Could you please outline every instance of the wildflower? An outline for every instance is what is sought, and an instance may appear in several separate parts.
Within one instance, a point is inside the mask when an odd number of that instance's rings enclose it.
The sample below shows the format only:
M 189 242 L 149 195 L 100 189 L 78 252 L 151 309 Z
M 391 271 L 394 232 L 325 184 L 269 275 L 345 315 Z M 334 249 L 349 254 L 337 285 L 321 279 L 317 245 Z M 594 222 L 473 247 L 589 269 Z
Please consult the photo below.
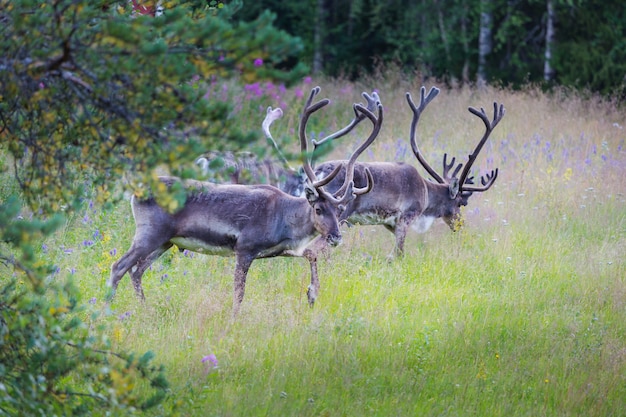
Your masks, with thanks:
M 96 304 L 97 300 L 96 297 L 92 297 L 88 302 L 88 303 L 93 305 Z
M 43 253 L 46 254 L 48 253 L 48 246 L 46 244 L 42 244 L 42 247 L 41 248 Z
M 118 316 L 118 318 L 121 322 L 122 321 L 130 317 L 132 313 L 129 311 L 126 312 Z
M 117 251 L 116 252 L 116 248 L 114 248 L 110 250 L 109 253 L 111 256 L 115 256 Z
M 310 84 L 312 82 L 312 78 L 309 76 L 308 76 L 303 79 L 304 84 Z
M 94 245 L 94 242 L 91 240 L 84 240 L 82 243 L 83 246 L 88 247 Z
M 252 93 L 258 97 L 262 96 L 263 94 L 263 90 L 260 84 L 257 82 L 258 83 L 249 84 L 244 87 L 244 89 L 248 92 Z
M 255 67 L 259 67 L 263 65 L 263 60 L 262 58 L 259 58 L 255 59 L 253 63 Z
M 295 96 L 298 98 L 302 98 L 303 96 L 303 92 L 300 88 L 296 88 L 295 91 Z
M 102 236 L 99 230 L 95 230 L 93 234 L 94 241 L 95 240 L 97 240 L 102 238 Z
M 218 361 L 215 354 L 211 353 L 211 354 L 204 356 L 201 360 L 202 364 L 206 364 L 213 369 L 219 368 L 218 367 Z

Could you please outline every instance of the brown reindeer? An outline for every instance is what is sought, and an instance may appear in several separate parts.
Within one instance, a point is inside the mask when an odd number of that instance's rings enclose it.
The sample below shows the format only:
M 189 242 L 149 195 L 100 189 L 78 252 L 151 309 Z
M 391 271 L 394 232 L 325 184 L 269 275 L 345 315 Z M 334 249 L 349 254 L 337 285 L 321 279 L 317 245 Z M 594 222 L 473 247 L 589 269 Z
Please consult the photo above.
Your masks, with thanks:
M 241 151 L 237 152 L 227 151 L 212 151 L 205 153 L 195 160 L 200 167 L 204 175 L 212 181 L 222 183 L 245 184 L 269 184 L 278 188 L 288 194 L 299 197 L 304 197 L 304 191 L 307 178 L 302 168 L 298 169 L 293 168 L 278 146 L 270 131 L 271 123 L 284 115 L 281 108 L 268 107 L 262 127 L 268 142 L 273 148 L 276 158 L 260 158 L 252 152 Z M 370 112 L 376 110 L 369 108 Z
M 483 192 L 489 189 L 497 178 L 498 170 L 493 170 L 485 176 L 481 177 L 481 186 L 475 186 L 469 174 L 473 164 L 492 131 L 505 114 L 504 106 L 494 103 L 494 116 L 491 122 L 483 109 L 479 111 L 470 106 L 469 111 L 481 119 L 485 125 L 486 131 L 469 158 L 458 179 L 456 175 L 463 164 L 459 164 L 451 175 L 449 171 L 455 163 L 454 157 L 449 165 L 444 155 L 444 175 L 440 176 L 426 161 L 418 147 L 415 138 L 416 128 L 421 114 L 427 105 L 438 95 L 439 89 L 432 87 L 427 97 L 422 86 L 420 104 L 416 107 L 409 92 L 405 95 L 413 114 L 410 132 L 410 141 L 413 152 L 418 161 L 435 181 L 424 179 L 413 166 L 405 163 L 387 162 L 361 162 L 354 165 L 354 180 L 356 186 L 362 185 L 371 174 L 376 186 L 372 192 L 358 197 L 348 203 L 338 220 L 363 225 L 382 225 L 395 235 L 395 246 L 388 259 L 403 254 L 406 235 L 410 225 L 421 232 L 426 231 L 436 218 L 442 218 L 452 230 L 457 230 L 461 207 L 467 205 L 469 197 L 476 192 Z M 342 186 L 346 161 L 327 161 L 316 168 L 316 178 L 324 178 L 331 172 L 342 169 L 327 186 L 327 190 L 335 190 Z
M 196 162 L 200 167 L 204 175 L 211 181 L 221 183 L 246 184 L 270 184 L 293 196 L 304 197 L 304 190 L 307 178 L 302 168 L 294 169 L 282 152 L 271 134 L 270 128 L 272 123 L 283 116 L 283 110 L 278 108 L 267 107 L 265 119 L 262 124 L 262 128 L 268 142 L 273 150 L 276 158 L 260 158 L 252 152 L 241 151 L 237 152 L 227 151 L 210 151 L 197 158 Z M 355 116 L 348 126 L 318 141 L 312 141 L 316 146 L 321 143 L 344 136 L 349 132 L 365 118 L 361 112 L 355 112 Z M 371 95 L 363 93 L 369 112 L 376 112 L 379 99 L 375 93 Z
M 336 213 L 357 196 L 363 195 L 372 189 L 373 181 L 366 181 L 363 187 L 353 187 L 353 168 L 357 158 L 374 140 L 379 133 L 383 119 L 382 106 L 378 104 L 378 117 L 360 104 L 355 104 L 354 109 L 372 121 L 373 129 L 369 137 L 352 155 L 344 170 L 344 182 L 331 194 L 324 187 L 338 174 L 339 169 L 318 181 L 311 167 L 307 144 L 306 125 L 311 115 L 329 103 L 328 99 L 311 103 L 320 90 L 317 86 L 311 91 L 300 120 L 299 134 L 303 167 L 308 179 L 306 186 L 306 198 L 293 197 L 274 187 L 265 185 L 216 184 L 190 180 L 183 182 L 188 194 L 184 207 L 172 214 L 159 207 L 153 197 L 143 200 L 132 197 L 131 204 L 136 226 L 135 234 L 129 251 L 113 264 L 109 284 L 114 292 L 125 273 L 129 271 L 136 294 L 144 300 L 141 282 L 143 273 L 156 259 L 173 246 L 201 253 L 235 257 L 233 314 L 236 314 L 243 299 L 247 273 L 254 259 L 281 256 L 306 256 L 311 262 L 311 283 L 308 294 L 308 301 L 312 306 L 319 290 L 315 254 L 306 248 L 319 234 L 326 244 L 336 246 L 342 240 Z M 162 181 L 169 186 L 182 180 L 163 176 Z

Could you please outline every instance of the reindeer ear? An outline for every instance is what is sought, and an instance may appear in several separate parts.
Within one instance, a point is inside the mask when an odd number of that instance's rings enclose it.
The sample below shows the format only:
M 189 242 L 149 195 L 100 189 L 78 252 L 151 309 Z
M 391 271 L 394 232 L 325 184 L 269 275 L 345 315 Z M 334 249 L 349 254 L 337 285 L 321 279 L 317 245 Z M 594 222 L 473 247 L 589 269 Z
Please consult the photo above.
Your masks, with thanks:
M 451 199 L 455 199 L 458 194 L 459 190 L 459 180 L 456 178 L 452 178 L 449 183 L 449 195 Z
M 304 189 L 306 197 L 309 203 L 312 204 L 319 200 L 319 195 L 317 191 L 317 190 L 308 183 L 306 183 Z

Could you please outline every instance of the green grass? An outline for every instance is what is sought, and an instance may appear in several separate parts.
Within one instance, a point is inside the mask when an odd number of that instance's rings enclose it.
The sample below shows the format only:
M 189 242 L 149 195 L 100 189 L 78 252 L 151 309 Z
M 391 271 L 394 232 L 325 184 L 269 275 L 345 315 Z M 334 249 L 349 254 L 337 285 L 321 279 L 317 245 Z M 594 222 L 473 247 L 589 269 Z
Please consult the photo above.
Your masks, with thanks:
M 240 315 L 231 321 L 233 259 L 169 252 L 153 265 L 143 278 L 147 300 L 143 305 L 135 297 L 128 276 L 124 279 L 110 308 L 104 302 L 110 265 L 129 247 L 134 228 L 127 202 L 108 212 L 90 208 L 47 242 L 47 258 L 59 267 L 58 280 L 71 275 L 82 290 L 85 304 L 94 296 L 93 309 L 106 313 L 95 321 L 107 322 L 116 347 L 138 351 L 153 350 L 167 369 L 172 393 L 162 411 L 176 411 L 181 415 L 240 416 L 620 416 L 626 408 L 626 187 L 625 131 L 626 119 L 611 103 L 583 100 L 577 96 L 552 98 L 533 90 L 520 92 L 492 89 L 482 92 L 467 90 L 444 91 L 422 116 L 419 142 L 432 165 L 439 168 L 443 151 L 465 156 L 482 134 L 482 124 L 465 110 L 469 104 L 491 110 L 493 100 L 504 102 L 508 113 L 494 132 L 476 165 L 484 170 L 499 166 L 501 175 L 491 191 L 472 197 L 465 211 L 465 228 L 456 234 L 438 222 L 424 236 L 411 232 L 406 242 L 406 257 L 387 264 L 385 258 L 392 248 L 393 236 L 381 227 L 344 228 L 344 243 L 320 261 L 321 293 L 313 310 L 307 305 L 308 265 L 304 259 L 278 258 L 253 262 Z M 349 106 L 361 90 L 379 89 L 387 115 L 384 130 L 366 159 L 395 160 L 410 125 L 403 92 L 418 94 L 418 86 L 404 79 L 375 80 L 367 87 L 336 81 L 322 83 L 322 93 L 335 100 L 331 106 Z M 333 151 L 343 157 L 357 137 L 352 135 Z M 220 366 L 211 370 L 200 360 L 213 352 Z M 298 109 L 287 109 L 285 126 L 293 126 Z M 341 87 L 354 92 L 348 97 L 334 97 Z M 346 122 L 329 118 L 335 129 Z M 399 158 L 413 163 L 410 151 Z M 97 229 L 102 237 L 92 238 Z

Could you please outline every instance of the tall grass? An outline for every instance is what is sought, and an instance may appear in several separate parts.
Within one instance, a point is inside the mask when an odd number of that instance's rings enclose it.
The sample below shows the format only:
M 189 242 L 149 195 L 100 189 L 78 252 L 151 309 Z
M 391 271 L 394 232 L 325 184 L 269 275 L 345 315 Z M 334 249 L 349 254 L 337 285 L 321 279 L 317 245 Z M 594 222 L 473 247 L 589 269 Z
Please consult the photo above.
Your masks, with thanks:
M 467 111 L 468 106 L 483 107 L 491 117 L 494 101 L 505 104 L 507 115 L 494 131 L 474 167 L 481 175 L 498 166 L 500 177 L 488 192 L 474 194 L 465 210 L 465 228 L 454 234 L 441 222 L 424 235 L 409 234 L 405 257 L 388 264 L 385 259 L 393 244 L 393 236 L 381 227 L 344 228 L 344 244 L 320 261 L 321 293 L 314 308 L 307 306 L 308 264 L 302 259 L 278 258 L 253 262 L 240 315 L 231 322 L 233 259 L 174 252 L 165 255 L 144 275 L 145 304 L 136 300 L 128 276 L 124 279 L 110 308 L 103 303 L 110 266 L 129 246 L 134 230 L 129 206 L 124 202 L 108 213 L 92 206 L 41 247 L 58 268 L 57 280 L 72 276 L 94 310 L 105 312 L 96 321 L 109 323 L 111 336 L 118 346 L 136 351 L 153 350 L 167 368 L 173 394 L 161 412 L 208 416 L 418 416 L 620 416 L 626 409 L 626 114 L 611 102 L 564 91 L 546 94 L 530 86 L 525 92 L 492 87 L 481 91 L 468 88 L 443 90 L 421 117 L 417 141 L 432 165 L 439 169 L 444 151 L 464 160 L 483 133 L 484 125 Z M 419 81 L 386 74 L 357 84 L 339 80 L 315 80 L 332 102 L 311 128 L 320 135 L 342 127 L 351 117 L 351 103 L 362 100 L 359 92 L 377 90 L 384 104 L 386 120 L 381 134 L 364 159 L 415 162 L 407 141 L 410 117 L 404 94 L 419 95 Z M 285 118 L 274 126 L 275 136 L 296 142 L 297 117 L 304 99 L 296 96 L 312 86 L 305 84 L 281 92 L 274 103 L 267 97 L 245 100 L 245 91 L 228 93 L 248 106 L 235 115 L 257 130 L 265 106 L 284 106 Z M 338 141 L 331 157 L 345 157 L 368 130 L 365 121 L 356 133 Z

